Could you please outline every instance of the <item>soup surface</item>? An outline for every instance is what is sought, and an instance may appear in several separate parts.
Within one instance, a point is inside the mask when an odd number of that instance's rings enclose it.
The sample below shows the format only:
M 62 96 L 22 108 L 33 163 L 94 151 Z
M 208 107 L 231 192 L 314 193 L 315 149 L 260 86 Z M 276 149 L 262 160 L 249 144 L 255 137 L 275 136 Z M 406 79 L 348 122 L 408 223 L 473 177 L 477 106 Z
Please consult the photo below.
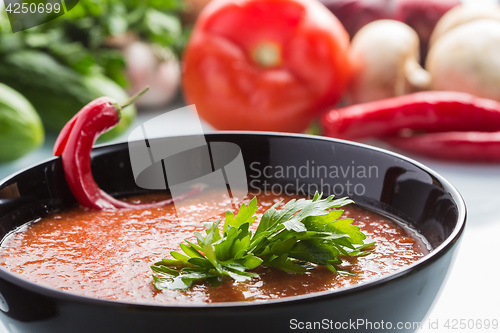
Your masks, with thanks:
M 157 260 L 168 257 L 171 250 L 179 250 L 179 244 L 186 239 L 194 241 L 193 231 L 204 231 L 202 222 L 211 221 L 224 216 L 214 212 L 214 208 L 229 204 L 229 199 L 215 193 L 208 193 L 200 203 L 185 206 L 179 219 L 173 206 L 144 210 L 94 211 L 77 208 L 59 213 L 25 225 L 6 237 L 0 246 L 0 263 L 2 267 L 40 284 L 82 295 L 107 299 L 149 304 L 226 302 L 233 301 L 260 301 L 334 289 L 361 282 L 393 272 L 419 259 L 429 251 L 421 237 L 409 229 L 382 216 L 351 205 L 343 207 L 345 217 L 352 218 L 367 236 L 367 241 L 377 241 L 369 256 L 346 259 L 342 267 L 356 273 L 352 276 L 333 273 L 321 267 L 315 268 L 305 274 L 292 274 L 269 269 L 261 269 L 259 277 L 243 283 L 228 281 L 217 287 L 199 283 L 187 291 L 173 290 L 158 291 L 153 285 L 150 266 Z M 260 215 L 279 200 L 289 201 L 292 197 L 261 194 L 257 197 Z M 129 199 L 136 202 L 146 202 L 165 199 L 157 195 L 147 195 Z

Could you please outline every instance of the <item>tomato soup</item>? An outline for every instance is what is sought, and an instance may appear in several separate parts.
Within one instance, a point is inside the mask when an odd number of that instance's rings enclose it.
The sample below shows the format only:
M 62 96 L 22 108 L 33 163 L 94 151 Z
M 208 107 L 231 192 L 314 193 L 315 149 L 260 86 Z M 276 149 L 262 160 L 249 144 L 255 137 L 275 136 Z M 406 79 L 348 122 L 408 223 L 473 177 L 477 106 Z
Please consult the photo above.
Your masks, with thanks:
M 427 244 L 421 236 L 404 225 L 351 204 L 343 208 L 345 217 L 352 218 L 366 235 L 368 240 L 377 242 L 368 256 L 346 258 L 341 266 L 355 275 L 335 274 L 321 267 L 314 268 L 304 274 L 295 274 L 264 268 L 259 269 L 259 276 L 248 282 L 227 281 L 216 287 L 203 283 L 197 284 L 188 290 L 158 290 L 153 286 L 151 264 L 162 258 L 168 258 L 170 251 L 179 251 L 179 245 L 186 239 L 194 241 L 193 231 L 204 231 L 202 223 L 224 217 L 214 213 L 212 208 L 229 203 L 229 199 L 217 194 L 207 194 L 202 202 L 188 206 L 179 219 L 173 206 L 143 210 L 94 211 L 77 208 L 58 213 L 27 224 L 5 237 L 0 248 L 0 263 L 3 268 L 16 273 L 33 282 L 84 296 L 144 304 L 205 303 L 239 301 L 261 301 L 335 289 L 359 283 L 394 272 L 414 262 L 430 251 Z M 293 197 L 259 194 L 258 201 L 260 215 L 279 200 L 289 201 Z M 157 195 L 145 195 L 128 200 L 143 202 L 165 199 Z

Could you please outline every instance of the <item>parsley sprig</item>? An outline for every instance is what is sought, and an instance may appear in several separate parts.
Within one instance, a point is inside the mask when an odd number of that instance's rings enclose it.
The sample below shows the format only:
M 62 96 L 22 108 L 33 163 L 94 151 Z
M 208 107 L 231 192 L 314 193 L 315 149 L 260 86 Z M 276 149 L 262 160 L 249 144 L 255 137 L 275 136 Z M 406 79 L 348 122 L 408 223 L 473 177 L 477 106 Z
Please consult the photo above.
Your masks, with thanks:
M 335 273 L 339 271 L 350 274 L 338 266 L 342 263 L 341 256 L 361 256 L 367 254 L 366 248 L 372 245 L 363 243 L 366 237 L 357 226 L 352 225 L 353 219 L 341 218 L 344 210 L 331 210 L 354 202 L 348 198 L 334 199 L 334 195 L 323 199 L 321 194 L 316 193 L 312 200 L 300 199 L 293 199 L 286 203 L 282 209 L 277 209 L 281 202 L 276 203 L 264 213 L 254 233 L 249 228 L 256 219 L 257 201 L 254 197 L 248 205 L 242 204 L 236 216 L 228 210 L 221 232 L 219 227 L 221 220 L 211 223 L 204 223 L 205 236 L 195 231 L 196 243 L 188 241 L 179 245 L 183 253 L 171 251 L 172 259 L 163 259 L 152 265 L 154 284 L 158 289 L 188 289 L 196 282 L 204 280 L 213 285 L 218 285 L 224 279 L 233 279 L 239 282 L 249 280 L 259 275 L 252 270 L 260 266 L 272 267 L 288 272 L 303 273 L 316 265 L 324 266 Z

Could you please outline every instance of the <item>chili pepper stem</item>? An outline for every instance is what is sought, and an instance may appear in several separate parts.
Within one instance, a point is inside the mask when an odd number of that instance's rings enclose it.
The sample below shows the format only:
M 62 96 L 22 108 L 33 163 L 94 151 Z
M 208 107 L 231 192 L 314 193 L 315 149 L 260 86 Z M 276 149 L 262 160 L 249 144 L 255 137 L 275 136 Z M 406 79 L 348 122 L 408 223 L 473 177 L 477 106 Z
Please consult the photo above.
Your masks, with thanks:
M 150 89 L 149 86 L 147 86 L 132 96 L 127 100 L 123 103 L 111 102 L 111 103 L 115 108 L 119 115 L 121 112 L 121 110 L 132 104 L 148 91 Z

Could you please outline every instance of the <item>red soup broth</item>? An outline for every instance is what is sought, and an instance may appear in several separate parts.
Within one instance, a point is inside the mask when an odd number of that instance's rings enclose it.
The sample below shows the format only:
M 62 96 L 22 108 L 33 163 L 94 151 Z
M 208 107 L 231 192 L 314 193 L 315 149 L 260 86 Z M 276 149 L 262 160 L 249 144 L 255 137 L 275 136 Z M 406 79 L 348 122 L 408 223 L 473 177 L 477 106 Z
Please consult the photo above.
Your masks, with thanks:
M 293 274 L 271 269 L 260 269 L 259 276 L 248 282 L 237 283 L 229 280 L 216 287 L 202 283 L 194 285 L 190 290 L 158 290 L 153 286 L 151 265 L 162 258 L 170 258 L 169 251 L 179 251 L 179 245 L 186 239 L 194 241 L 193 231 L 204 231 L 202 222 L 212 221 L 225 216 L 214 213 L 214 207 L 230 204 L 229 199 L 217 194 L 207 194 L 203 200 L 188 207 L 188 211 L 179 219 L 173 206 L 150 209 L 103 211 L 95 211 L 77 208 L 54 214 L 23 226 L 5 237 L 0 246 L 0 266 L 38 284 L 51 287 L 81 295 L 104 299 L 147 304 L 200 303 L 243 301 L 261 301 L 322 291 L 332 290 L 359 283 L 394 272 L 416 261 L 430 251 L 424 238 L 408 227 L 373 212 L 363 209 L 352 204 L 344 207 L 344 217 L 351 218 L 367 236 L 367 242 L 376 241 L 370 255 L 345 259 L 342 267 L 355 273 L 355 275 L 335 274 L 321 267 L 316 267 L 304 274 Z M 259 216 L 272 205 L 281 200 L 285 203 L 294 197 L 258 194 Z M 136 202 L 147 202 L 165 199 L 162 195 L 144 195 L 129 199 Z

